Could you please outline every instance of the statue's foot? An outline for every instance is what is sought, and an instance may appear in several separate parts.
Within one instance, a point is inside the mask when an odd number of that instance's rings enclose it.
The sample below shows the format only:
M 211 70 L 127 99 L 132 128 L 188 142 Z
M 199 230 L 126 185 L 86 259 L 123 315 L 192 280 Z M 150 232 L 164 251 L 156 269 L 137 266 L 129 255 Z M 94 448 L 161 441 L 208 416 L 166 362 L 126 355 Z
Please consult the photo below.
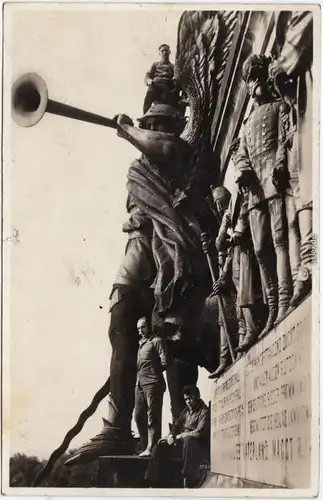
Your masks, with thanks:
M 274 326 L 276 326 L 285 318 L 287 314 L 289 309 L 289 305 L 285 305 L 287 306 L 280 306 L 278 310 L 278 314 L 274 324 Z
M 152 452 L 150 448 L 146 448 L 146 449 L 138 455 L 141 457 L 147 457 L 151 456 Z
M 256 332 L 248 333 L 247 333 L 244 338 L 240 345 L 235 349 L 236 352 L 241 354 L 244 353 L 249 350 L 251 346 L 255 344 L 258 338 L 258 336 Z
M 292 310 L 297 307 L 306 296 L 310 293 L 311 289 L 311 281 L 309 278 L 305 281 L 303 281 L 297 280 L 296 282 L 293 296 L 290 302 L 290 310 Z
M 124 455 L 133 454 L 135 449 L 135 441 L 131 433 L 125 433 L 124 429 L 113 427 L 111 425 L 107 420 L 103 419 L 104 427 L 100 434 L 97 435 L 78 449 L 73 456 L 66 461 L 64 465 L 77 465 L 87 463 L 95 460 L 101 456 L 108 455 Z
M 269 312 L 269 316 L 265 327 L 262 331 L 258 337 L 258 340 L 262 339 L 274 328 L 276 319 L 277 317 L 277 310 L 273 310 Z
M 231 366 L 230 362 L 224 361 L 222 362 L 221 362 L 218 368 L 212 373 L 207 377 L 210 379 L 215 379 L 219 377 Z

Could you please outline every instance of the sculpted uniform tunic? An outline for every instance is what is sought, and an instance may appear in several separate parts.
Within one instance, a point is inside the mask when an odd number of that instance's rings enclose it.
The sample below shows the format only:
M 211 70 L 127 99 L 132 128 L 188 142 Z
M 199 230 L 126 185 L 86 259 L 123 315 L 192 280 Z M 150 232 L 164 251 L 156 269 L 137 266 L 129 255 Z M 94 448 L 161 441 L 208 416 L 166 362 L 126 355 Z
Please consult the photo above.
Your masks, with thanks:
M 284 123 L 288 117 L 285 103 L 281 100 L 272 101 L 256 106 L 246 121 L 236 159 L 236 167 L 238 172 L 249 171 L 252 176 L 252 181 L 249 187 L 248 204 L 250 228 L 255 251 L 259 264 L 263 283 L 266 290 L 266 294 L 270 296 L 269 306 L 274 307 L 275 282 L 276 278 L 272 263 L 274 258 L 271 254 L 272 243 L 275 247 L 277 263 L 276 269 L 278 278 L 279 306 L 287 307 L 290 299 L 292 285 L 290 275 L 290 265 L 288 251 L 288 233 L 285 227 L 286 218 L 295 217 L 295 207 L 290 187 L 286 190 L 284 198 L 277 190 L 273 182 L 273 173 L 275 168 L 287 170 L 286 133 Z
M 240 172 L 247 170 L 254 172 L 254 180 L 249 193 L 248 206 L 249 210 L 253 208 L 263 201 L 280 196 L 272 181 L 273 171 L 275 167 L 286 167 L 287 157 L 285 142 L 285 129 L 283 123 L 284 113 L 288 119 L 285 104 L 282 100 L 265 103 L 254 109 L 246 121 L 239 149 L 236 160 L 237 170 Z M 287 193 L 292 194 L 291 189 Z

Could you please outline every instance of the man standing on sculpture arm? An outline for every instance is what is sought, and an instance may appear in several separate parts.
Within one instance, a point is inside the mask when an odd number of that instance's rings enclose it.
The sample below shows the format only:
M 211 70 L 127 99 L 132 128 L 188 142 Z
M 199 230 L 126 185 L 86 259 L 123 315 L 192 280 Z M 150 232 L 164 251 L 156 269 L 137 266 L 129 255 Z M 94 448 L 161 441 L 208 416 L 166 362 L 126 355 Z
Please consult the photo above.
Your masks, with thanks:
M 134 415 L 140 436 L 141 443 L 143 450 L 140 456 L 147 456 L 151 455 L 152 449 L 161 437 L 162 409 L 163 397 L 166 387 L 162 372 L 167 368 L 167 356 L 165 347 L 162 339 L 152 335 L 146 318 L 139 318 L 137 325 L 138 331 L 141 338 L 139 345 L 137 360 L 137 366 L 138 372 L 135 393 L 135 406 Z
M 169 459 L 174 458 L 181 458 L 182 475 L 184 478 L 184 485 L 187 487 L 199 487 L 205 477 L 209 462 L 210 446 L 210 412 L 208 407 L 200 397 L 199 389 L 195 386 L 186 386 L 182 391 L 186 406 L 173 426 L 170 433 L 166 439 L 160 440 L 156 447 L 154 448 L 150 462 L 146 472 L 146 479 L 149 485 L 155 487 L 165 487 L 170 475 L 173 480 L 174 470 L 171 471 Z
M 144 102 L 143 111 L 144 115 L 155 101 L 162 102 L 169 104 L 175 104 L 174 101 L 173 93 L 175 89 L 174 74 L 174 65 L 169 58 L 171 53 L 170 48 L 167 44 L 162 44 L 159 48 L 160 60 L 153 63 L 149 71 L 146 73 L 144 81 L 148 88 Z M 167 102 L 164 102 L 165 97 Z

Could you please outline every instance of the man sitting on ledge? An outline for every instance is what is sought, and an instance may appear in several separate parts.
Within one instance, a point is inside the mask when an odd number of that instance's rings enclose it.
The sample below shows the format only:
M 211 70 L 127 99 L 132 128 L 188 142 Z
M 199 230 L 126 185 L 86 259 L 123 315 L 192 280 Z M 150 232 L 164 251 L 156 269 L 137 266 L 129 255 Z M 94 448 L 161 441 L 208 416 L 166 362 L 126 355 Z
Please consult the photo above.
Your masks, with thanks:
M 175 458 L 181 459 L 181 465 L 182 475 L 184 479 L 184 486 L 191 488 L 195 488 L 200 486 L 205 478 L 208 469 L 210 450 L 210 412 L 208 407 L 200 397 L 200 390 L 195 386 L 186 386 L 182 391 L 186 406 L 175 423 L 172 427 L 167 439 L 161 439 L 153 450 L 151 458 L 145 476 L 148 486 L 155 487 L 167 487 L 169 482 L 174 480 L 174 470 L 170 459 Z

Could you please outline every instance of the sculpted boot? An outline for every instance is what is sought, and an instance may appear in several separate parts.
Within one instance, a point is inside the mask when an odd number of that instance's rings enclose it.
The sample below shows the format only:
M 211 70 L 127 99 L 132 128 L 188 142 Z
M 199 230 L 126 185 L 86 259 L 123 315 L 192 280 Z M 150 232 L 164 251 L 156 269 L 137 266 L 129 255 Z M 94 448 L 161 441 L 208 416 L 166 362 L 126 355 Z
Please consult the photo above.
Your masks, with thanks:
M 239 327 L 238 346 L 235 350 L 237 354 L 236 360 L 241 358 L 242 354 L 239 349 L 242 345 L 244 341 L 247 330 L 245 318 L 241 307 L 237 307 L 237 315 Z
M 298 215 L 301 238 L 300 251 L 300 257 L 301 263 L 294 286 L 294 292 L 290 304 L 291 309 L 297 307 L 304 298 L 310 293 L 312 285 L 312 277 L 311 279 L 312 272 L 313 258 L 316 259 L 316 250 L 315 245 L 313 248 L 312 214 L 312 204 L 306 208 L 300 211 Z
M 303 281 L 297 280 L 295 284 L 294 293 L 292 298 L 290 302 L 290 310 L 291 310 L 297 307 L 306 296 L 310 293 L 312 286 L 311 280 L 309 279 L 305 281 Z
M 246 352 L 258 339 L 258 331 L 253 318 L 251 309 L 249 308 L 243 308 L 243 312 L 245 319 L 247 332 L 243 339 L 243 340 L 240 344 L 240 335 L 239 338 L 239 345 L 235 352 L 241 353 Z
M 269 312 L 267 322 L 264 328 L 260 334 L 258 338 L 259 339 L 261 339 L 268 334 L 270 330 L 274 327 L 275 321 L 277 317 L 278 306 L 277 305 L 277 291 L 275 286 L 272 282 L 269 287 L 266 290 L 267 301 Z
M 229 348 L 227 340 L 224 332 L 224 328 L 221 326 L 220 334 L 221 336 L 221 347 L 220 364 L 216 370 L 208 376 L 209 379 L 213 379 L 217 378 L 221 375 L 231 366 L 232 362 Z
M 298 278 L 295 283 L 293 296 L 290 302 L 290 310 L 296 308 L 305 297 L 310 293 L 312 286 L 312 282 L 310 272 L 306 267 L 301 267 L 299 271 Z
M 131 454 L 134 452 L 135 442 L 131 433 L 127 435 L 124 430 L 113 425 L 118 419 L 118 411 L 110 395 L 108 401 L 109 404 L 108 419 L 103 418 L 103 428 L 101 433 L 90 439 L 90 441 L 81 446 L 73 456 L 65 462 L 65 465 L 76 465 L 86 463 L 94 460 L 103 455 L 109 455 L 114 454 L 118 455 Z
M 275 321 L 275 326 L 284 319 L 287 313 L 292 293 L 292 279 L 290 271 L 290 267 L 288 251 L 284 246 L 277 246 L 276 249 L 277 263 L 278 285 L 278 312 L 277 317 Z
M 237 349 L 236 347 L 237 356 L 236 358 L 237 360 L 241 358 L 242 356 L 242 352 L 240 352 L 239 347 L 243 344 L 246 333 L 245 332 L 243 333 L 239 333 L 239 341 Z

